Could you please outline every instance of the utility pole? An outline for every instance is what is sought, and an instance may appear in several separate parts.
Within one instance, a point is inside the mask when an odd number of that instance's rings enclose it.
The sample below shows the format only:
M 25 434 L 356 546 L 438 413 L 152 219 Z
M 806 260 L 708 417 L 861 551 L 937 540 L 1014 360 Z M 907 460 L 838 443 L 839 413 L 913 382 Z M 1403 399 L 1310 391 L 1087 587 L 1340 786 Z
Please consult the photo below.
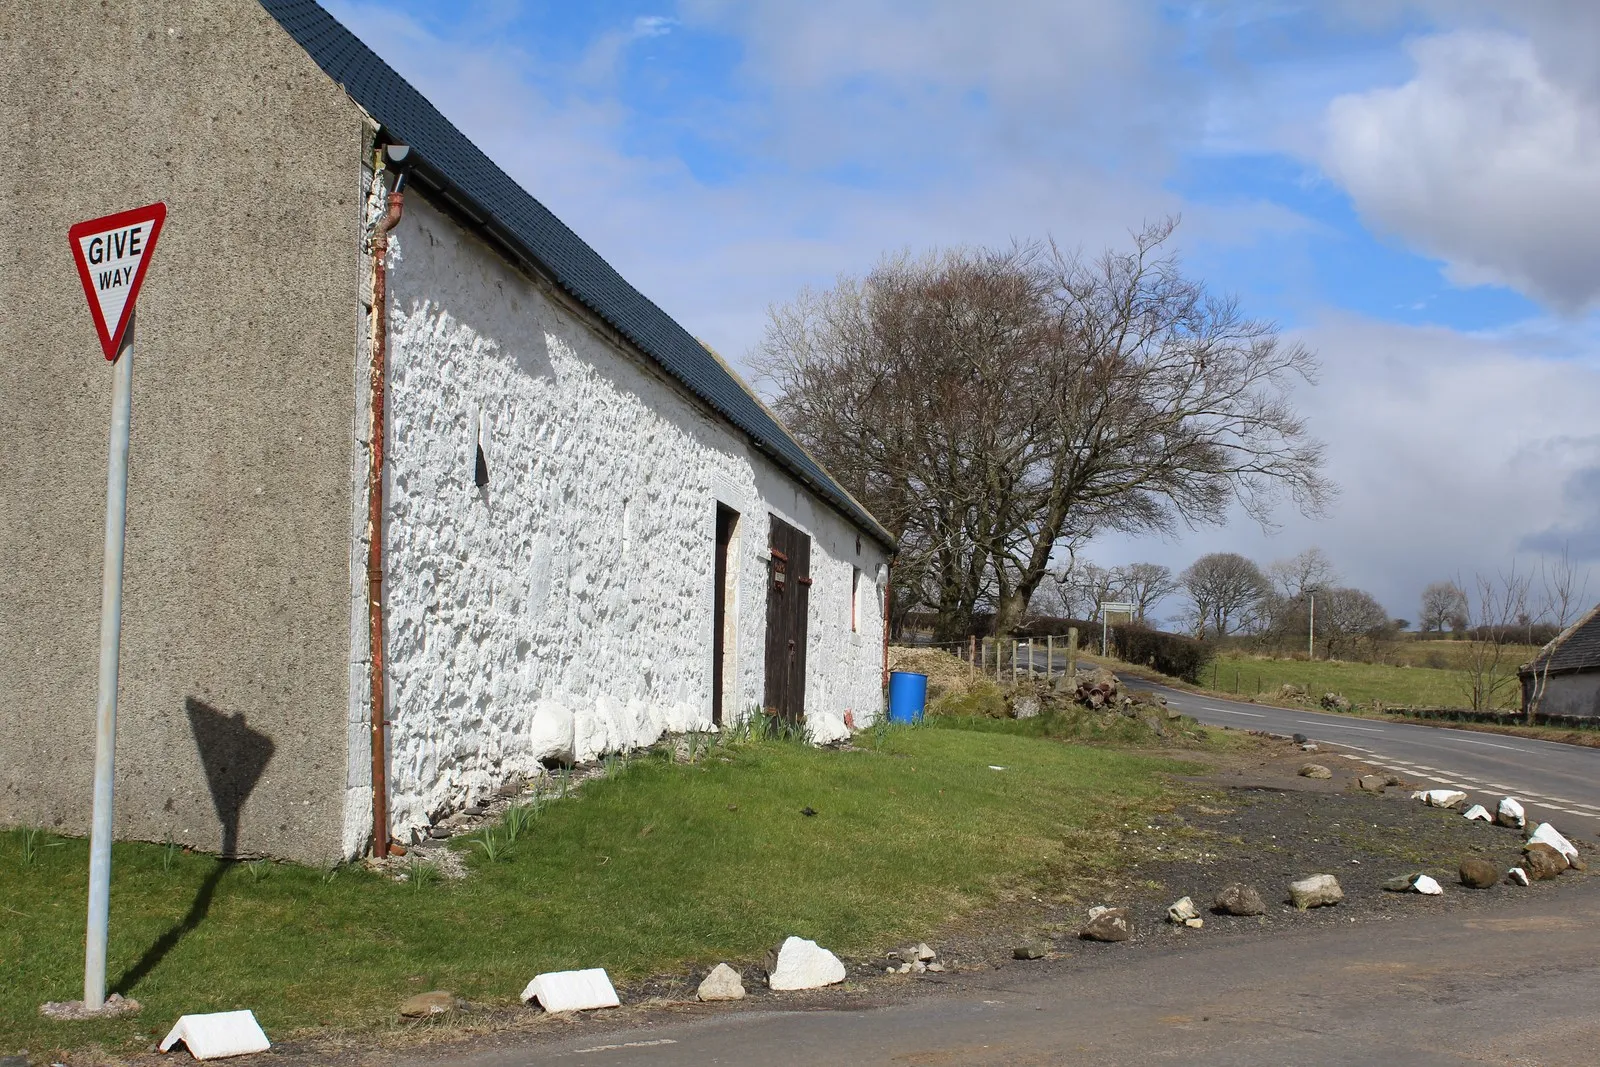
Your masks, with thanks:
M 1308 659 L 1315 660 L 1315 640 L 1314 636 L 1315 618 L 1315 598 L 1314 593 L 1308 593 L 1309 601 L 1308 653 Z

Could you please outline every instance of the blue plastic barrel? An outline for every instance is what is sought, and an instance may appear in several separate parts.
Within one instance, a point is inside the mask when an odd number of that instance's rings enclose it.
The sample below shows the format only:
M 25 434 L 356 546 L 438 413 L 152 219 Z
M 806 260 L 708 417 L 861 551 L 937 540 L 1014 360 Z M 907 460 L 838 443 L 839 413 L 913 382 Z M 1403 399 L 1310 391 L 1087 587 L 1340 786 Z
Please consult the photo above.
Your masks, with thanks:
M 910 723 L 921 719 L 925 710 L 928 677 L 918 672 L 891 672 L 889 687 L 889 717 L 891 722 Z

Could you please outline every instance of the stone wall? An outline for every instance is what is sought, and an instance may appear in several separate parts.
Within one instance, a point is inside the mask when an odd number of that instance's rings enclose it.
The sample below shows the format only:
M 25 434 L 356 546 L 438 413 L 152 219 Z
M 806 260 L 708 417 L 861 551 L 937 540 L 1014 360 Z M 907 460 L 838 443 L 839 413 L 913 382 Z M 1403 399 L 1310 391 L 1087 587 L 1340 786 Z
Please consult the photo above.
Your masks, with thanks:
M 769 515 L 777 515 L 813 537 L 806 707 L 870 722 L 879 712 L 885 550 L 791 479 L 657 369 L 580 319 L 412 189 L 390 253 L 390 458 L 386 539 L 389 660 L 393 698 L 390 744 L 392 828 L 398 838 L 554 756 L 585 759 L 654 742 L 663 732 L 710 727 L 713 570 L 717 502 L 739 512 L 730 583 L 726 718 L 744 716 L 762 700 Z M 851 627 L 853 567 L 862 571 L 856 630 Z M 486 488 L 473 484 L 479 444 L 489 473 Z M 353 732 L 351 766 L 365 757 Z

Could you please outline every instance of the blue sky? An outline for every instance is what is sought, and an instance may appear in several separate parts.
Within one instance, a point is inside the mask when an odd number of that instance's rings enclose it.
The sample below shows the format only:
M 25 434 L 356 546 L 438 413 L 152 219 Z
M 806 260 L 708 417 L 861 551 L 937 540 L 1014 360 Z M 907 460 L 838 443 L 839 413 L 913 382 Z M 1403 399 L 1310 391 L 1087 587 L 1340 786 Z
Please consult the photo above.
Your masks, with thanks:
M 1046 236 L 1090 250 L 1121 242 L 1145 220 L 1180 213 L 1179 243 L 1188 268 L 1320 353 L 1323 375 L 1297 395 L 1344 491 L 1328 516 L 1313 521 L 1286 509 L 1272 532 L 1243 520 L 1166 539 L 1107 539 L 1089 552 L 1107 565 L 1148 558 L 1180 569 L 1204 550 L 1239 550 L 1265 563 L 1315 544 L 1327 550 L 1347 582 L 1370 589 L 1398 616 L 1415 617 L 1418 591 L 1432 579 L 1534 564 L 1555 545 L 1600 558 L 1600 432 L 1600 349 L 1593 310 L 1600 288 L 1600 67 L 1587 44 L 1600 38 L 1600 16 L 1586 3 L 1537 0 L 1246 0 L 1190 4 L 1105 0 L 741 2 L 555 3 L 328 0 L 330 8 L 529 189 L 687 327 L 740 365 L 760 342 L 767 308 L 898 251 Z

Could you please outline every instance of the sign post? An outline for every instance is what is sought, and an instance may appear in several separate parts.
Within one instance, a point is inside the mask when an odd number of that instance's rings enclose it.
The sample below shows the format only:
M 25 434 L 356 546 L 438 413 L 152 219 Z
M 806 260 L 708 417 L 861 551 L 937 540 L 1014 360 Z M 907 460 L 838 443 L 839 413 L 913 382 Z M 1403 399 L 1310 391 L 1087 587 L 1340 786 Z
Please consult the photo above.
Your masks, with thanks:
M 166 214 L 165 204 L 157 203 L 74 225 L 68 232 L 71 249 L 106 359 L 113 362 L 113 397 L 109 453 L 98 682 L 96 751 L 93 793 L 84 994 L 84 1008 L 93 1012 L 104 1008 L 110 885 L 115 739 L 131 413 L 131 394 L 135 304 Z
M 1131 614 L 1135 612 L 1137 606 L 1131 603 L 1108 601 L 1102 601 L 1099 605 L 1102 617 L 1102 657 L 1108 656 L 1108 616 L 1110 612 L 1115 611 Z

